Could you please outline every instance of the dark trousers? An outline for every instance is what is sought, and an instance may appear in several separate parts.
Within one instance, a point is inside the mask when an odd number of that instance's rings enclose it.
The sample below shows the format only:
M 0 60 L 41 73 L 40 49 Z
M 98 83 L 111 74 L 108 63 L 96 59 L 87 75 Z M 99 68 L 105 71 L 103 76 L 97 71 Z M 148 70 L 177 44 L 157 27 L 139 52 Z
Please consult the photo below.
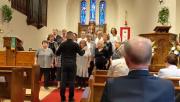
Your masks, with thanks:
M 44 87 L 48 87 L 49 85 L 48 86 L 50 78 L 50 74 L 51 68 L 40 68 L 40 78 L 41 80 L 43 73 L 44 75 Z
M 77 76 L 77 83 L 79 87 L 86 87 L 86 78 Z
M 57 68 L 55 67 L 53 68 L 51 68 L 50 80 L 51 79 L 53 82 L 56 78 L 56 74 Z
M 66 98 L 65 93 L 66 89 L 67 81 L 69 81 L 69 99 L 73 99 L 74 95 L 75 82 L 76 72 L 76 65 L 73 65 L 70 64 L 66 65 L 62 65 L 61 69 L 62 68 L 61 72 L 62 70 L 61 75 L 61 85 L 60 90 L 61 100 L 65 100 Z
M 89 76 L 92 75 L 92 72 L 94 68 L 94 61 L 91 61 L 90 63 L 90 67 L 88 68 L 88 72 Z
M 57 81 L 61 81 L 61 74 L 62 70 L 61 72 L 61 67 L 57 67 L 56 78 Z

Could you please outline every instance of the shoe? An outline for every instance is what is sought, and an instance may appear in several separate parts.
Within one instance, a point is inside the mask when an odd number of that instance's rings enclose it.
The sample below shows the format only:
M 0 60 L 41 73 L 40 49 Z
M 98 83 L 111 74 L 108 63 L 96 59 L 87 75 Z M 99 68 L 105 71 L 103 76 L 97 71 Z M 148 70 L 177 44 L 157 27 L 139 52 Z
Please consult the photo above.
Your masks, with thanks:
M 75 102 L 74 98 L 70 99 L 69 100 L 68 102 Z
M 61 102 L 66 102 L 66 97 L 61 97 Z
M 44 87 L 44 89 L 49 90 L 49 88 L 48 87 Z
M 82 87 L 82 90 L 85 90 L 85 87 Z
M 79 90 L 82 88 L 80 86 L 76 88 Z

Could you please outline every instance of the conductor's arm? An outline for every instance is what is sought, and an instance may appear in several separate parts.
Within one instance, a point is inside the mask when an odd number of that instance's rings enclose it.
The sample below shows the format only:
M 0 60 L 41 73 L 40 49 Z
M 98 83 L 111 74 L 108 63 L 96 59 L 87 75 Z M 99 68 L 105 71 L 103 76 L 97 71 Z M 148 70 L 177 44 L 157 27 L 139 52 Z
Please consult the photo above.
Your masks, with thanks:
M 81 49 L 77 43 L 76 45 L 76 50 L 79 55 L 82 56 L 85 54 L 85 50 Z

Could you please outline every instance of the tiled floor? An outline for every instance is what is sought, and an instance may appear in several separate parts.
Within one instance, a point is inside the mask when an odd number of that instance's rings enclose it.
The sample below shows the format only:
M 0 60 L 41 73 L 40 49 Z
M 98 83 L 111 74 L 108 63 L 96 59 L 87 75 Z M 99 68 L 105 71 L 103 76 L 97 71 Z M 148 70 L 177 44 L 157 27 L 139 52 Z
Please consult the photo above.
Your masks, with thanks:
M 39 99 L 42 100 L 44 98 L 50 93 L 58 87 L 49 87 L 49 89 L 47 90 L 43 88 L 45 87 L 41 87 L 40 90 Z M 11 101 L 6 99 L 2 101 L 0 101 L 1 102 L 9 102 Z M 30 93 L 30 90 L 27 90 L 26 93 Z M 26 102 L 31 102 L 29 101 L 23 101 Z

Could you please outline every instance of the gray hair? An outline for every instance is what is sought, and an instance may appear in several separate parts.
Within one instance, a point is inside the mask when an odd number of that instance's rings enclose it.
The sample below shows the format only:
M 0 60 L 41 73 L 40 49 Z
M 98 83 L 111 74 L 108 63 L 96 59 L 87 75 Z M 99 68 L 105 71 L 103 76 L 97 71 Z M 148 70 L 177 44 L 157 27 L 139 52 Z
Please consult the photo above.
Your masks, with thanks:
M 137 37 L 133 39 L 128 42 L 125 42 L 124 46 L 125 56 L 128 56 L 129 59 L 132 63 L 137 64 L 149 64 L 151 60 L 152 54 L 152 52 L 151 41 L 148 39 L 140 37 Z

